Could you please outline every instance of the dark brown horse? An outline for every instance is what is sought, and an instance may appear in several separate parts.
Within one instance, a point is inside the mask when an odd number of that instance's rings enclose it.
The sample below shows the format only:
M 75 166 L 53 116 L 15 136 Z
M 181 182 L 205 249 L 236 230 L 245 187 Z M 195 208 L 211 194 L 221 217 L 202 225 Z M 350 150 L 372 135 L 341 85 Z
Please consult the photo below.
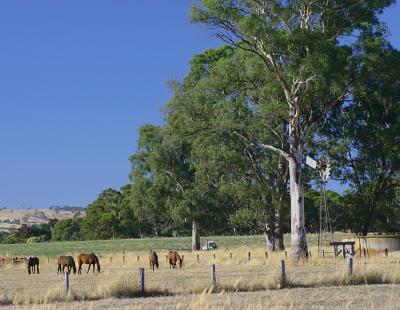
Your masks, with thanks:
M 38 257 L 27 257 L 26 260 L 27 265 L 28 269 L 28 274 L 32 274 L 31 273 L 35 274 L 35 273 L 39 274 L 39 261 Z
M 87 272 L 87 274 L 90 270 L 90 268 L 93 264 L 93 274 L 95 271 L 95 265 L 97 265 L 97 270 L 100 274 L 100 266 L 98 257 L 93 253 L 89 253 L 91 254 L 80 254 L 77 258 L 79 268 L 78 269 L 78 274 L 81 274 L 82 264 L 89 264 L 89 266 Z
M 158 257 L 155 251 L 151 250 L 150 249 L 149 256 L 150 269 L 151 267 L 153 271 L 154 269 L 155 266 L 158 270 L 159 266 Z
M 67 267 L 68 273 L 69 274 L 70 274 L 72 268 L 74 275 L 76 272 L 76 267 L 74 259 L 72 256 L 59 256 L 58 259 L 58 269 L 57 274 L 61 273 L 62 271 L 64 274 L 65 267 Z M 62 266 L 62 270 L 61 272 L 61 268 Z
M 176 251 L 169 251 L 168 255 L 169 265 L 170 263 L 170 268 L 176 268 L 177 261 L 179 263 L 179 267 L 182 268 L 182 264 L 183 260 Z

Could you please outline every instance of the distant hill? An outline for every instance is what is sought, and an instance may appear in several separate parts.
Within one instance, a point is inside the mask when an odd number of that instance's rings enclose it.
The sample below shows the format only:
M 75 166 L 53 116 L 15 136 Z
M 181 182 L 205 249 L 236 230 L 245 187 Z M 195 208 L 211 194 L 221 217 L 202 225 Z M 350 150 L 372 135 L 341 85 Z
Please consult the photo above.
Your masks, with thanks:
M 71 218 L 77 213 L 85 214 L 85 209 L 78 207 L 71 207 L 67 206 L 65 207 L 53 206 L 48 208 L 32 209 L 34 208 L 18 209 L 0 208 L 0 231 L 4 231 L 9 232 L 15 230 L 23 224 L 31 225 L 36 224 L 46 223 L 51 219 L 66 219 Z

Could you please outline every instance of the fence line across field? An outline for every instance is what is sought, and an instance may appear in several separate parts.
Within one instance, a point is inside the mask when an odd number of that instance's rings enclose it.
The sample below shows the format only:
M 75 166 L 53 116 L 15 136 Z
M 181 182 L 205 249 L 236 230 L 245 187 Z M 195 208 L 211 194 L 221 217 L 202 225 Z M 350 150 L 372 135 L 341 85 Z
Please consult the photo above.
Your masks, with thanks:
M 343 264 L 338 268 L 333 268 L 333 270 L 315 270 L 315 266 L 306 266 L 310 270 L 302 270 L 304 266 L 291 267 L 287 268 L 287 261 L 283 259 L 279 261 L 275 269 L 276 270 L 256 271 L 245 271 L 249 274 L 253 274 L 264 277 L 267 276 L 279 276 L 280 288 L 285 288 L 287 285 L 287 276 L 291 277 L 306 274 L 317 274 L 321 273 L 328 274 L 332 272 L 332 271 L 337 272 L 339 271 L 345 273 L 350 277 L 358 271 L 353 268 L 358 265 L 354 263 L 354 259 L 351 257 L 343 261 Z M 194 275 L 207 277 L 207 273 L 210 277 L 210 287 L 217 287 L 217 279 L 219 278 L 223 279 L 227 277 L 232 277 L 232 273 L 228 271 L 226 273 L 224 269 L 217 271 L 216 263 L 212 263 L 208 272 L 206 269 L 199 271 L 197 270 L 191 273 L 185 275 L 191 279 Z M 145 268 L 141 267 L 139 269 L 139 288 L 142 295 L 145 295 Z M 70 280 L 68 272 L 65 272 L 63 279 L 64 290 L 67 295 L 70 290 Z M 371 264 L 363 262 L 360 266 L 373 265 L 379 265 L 375 263 Z M 149 273 L 149 275 L 154 275 L 154 271 Z M 397 264 L 395 262 L 391 264 Z M 235 272 L 233 274 L 235 277 Z

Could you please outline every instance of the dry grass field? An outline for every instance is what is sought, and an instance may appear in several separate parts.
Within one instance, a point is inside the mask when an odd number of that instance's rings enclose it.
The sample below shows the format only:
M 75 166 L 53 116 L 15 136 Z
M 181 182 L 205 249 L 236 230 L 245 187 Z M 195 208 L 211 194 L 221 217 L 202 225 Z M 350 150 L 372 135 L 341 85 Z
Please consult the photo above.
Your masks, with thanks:
M 246 292 L 211 294 L 188 295 L 180 296 L 120 299 L 112 298 L 102 300 L 38 305 L 22 305 L 1 307 L 1 309 L 19 309 L 23 310 L 34 309 L 56 310 L 117 309 L 198 309 L 216 310 L 245 309 L 251 310 L 274 309 L 327 309 L 331 310 L 352 309 L 398 309 L 400 302 L 399 285 L 374 285 L 372 286 L 352 286 L 312 288 L 303 288 L 283 290 L 252 292 Z
M 67 309 L 132 308 L 211 309 L 228 309 L 232 308 L 249 309 L 282 308 L 303 309 L 314 308 L 338 308 L 381 307 L 393 308 L 400 303 L 400 296 L 398 292 L 400 281 L 400 258 L 397 253 L 390 253 L 389 258 L 383 255 L 367 258 L 355 258 L 353 276 L 347 275 L 347 262 L 342 259 L 322 259 L 313 257 L 307 261 L 293 263 L 286 259 L 287 284 L 288 288 L 280 290 L 280 261 L 285 258 L 285 253 L 269 253 L 266 260 L 263 247 L 238 247 L 233 249 L 220 249 L 216 251 L 193 253 L 184 251 L 184 265 L 182 269 L 170 269 L 165 258 L 166 252 L 158 252 L 161 269 L 153 271 L 149 269 L 146 252 L 125 252 L 125 264 L 120 253 L 109 253 L 100 255 L 102 273 L 86 274 L 86 267 L 81 275 L 71 273 L 70 280 L 71 293 L 66 297 L 63 291 L 63 275 L 57 275 L 56 259 L 41 257 L 41 273 L 37 275 L 28 275 L 25 265 L 8 265 L 0 267 L 0 305 L 19 308 L 32 307 L 51 309 L 63 307 Z M 145 285 L 147 294 L 152 297 L 131 299 L 139 296 L 139 267 L 145 267 Z M 211 290 L 210 264 L 216 264 L 217 286 Z M 252 259 L 247 259 L 250 250 Z

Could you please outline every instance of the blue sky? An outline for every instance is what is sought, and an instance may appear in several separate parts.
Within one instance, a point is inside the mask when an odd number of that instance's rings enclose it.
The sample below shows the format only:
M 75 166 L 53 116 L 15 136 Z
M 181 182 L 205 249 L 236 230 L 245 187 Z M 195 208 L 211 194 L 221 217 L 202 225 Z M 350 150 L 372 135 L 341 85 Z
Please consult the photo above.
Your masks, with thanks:
M 100 191 L 109 187 L 117 188 L 129 182 L 128 175 L 130 168 L 128 158 L 136 149 L 137 129 L 145 123 L 162 124 L 161 109 L 171 95 L 165 82 L 170 79 L 181 79 L 187 71 L 189 61 L 194 54 L 221 44 L 204 27 L 190 24 L 188 17 L 191 0 L 81 1 L 73 0 L 56 1 L 0 1 L 0 207 L 47 207 L 51 205 L 66 205 L 85 206 L 96 198 Z M 392 34 L 390 41 L 400 49 L 400 7 L 396 5 L 385 12 L 383 18 Z

